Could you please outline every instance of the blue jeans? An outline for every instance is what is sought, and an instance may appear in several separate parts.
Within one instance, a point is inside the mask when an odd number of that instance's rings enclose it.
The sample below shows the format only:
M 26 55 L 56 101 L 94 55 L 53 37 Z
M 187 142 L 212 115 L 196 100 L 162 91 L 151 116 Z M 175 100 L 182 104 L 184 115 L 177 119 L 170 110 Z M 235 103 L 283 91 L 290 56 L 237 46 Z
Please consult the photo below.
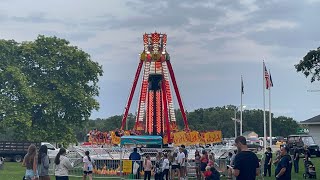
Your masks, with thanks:
M 25 175 L 25 179 L 27 180 L 31 180 L 34 176 L 38 176 L 37 173 L 35 175 L 34 172 L 32 169 L 26 169 Z
M 299 173 L 299 160 L 294 160 L 294 167 L 295 173 Z

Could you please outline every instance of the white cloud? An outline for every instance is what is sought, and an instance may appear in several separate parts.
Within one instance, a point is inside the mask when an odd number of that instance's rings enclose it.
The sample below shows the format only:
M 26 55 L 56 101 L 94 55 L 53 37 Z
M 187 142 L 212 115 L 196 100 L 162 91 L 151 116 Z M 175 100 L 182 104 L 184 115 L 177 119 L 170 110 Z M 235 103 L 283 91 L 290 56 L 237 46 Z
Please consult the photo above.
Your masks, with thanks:
M 296 22 L 280 20 L 268 20 L 268 21 L 261 23 L 252 28 L 252 31 L 265 31 L 279 29 L 292 29 L 297 27 L 298 25 L 298 23 Z

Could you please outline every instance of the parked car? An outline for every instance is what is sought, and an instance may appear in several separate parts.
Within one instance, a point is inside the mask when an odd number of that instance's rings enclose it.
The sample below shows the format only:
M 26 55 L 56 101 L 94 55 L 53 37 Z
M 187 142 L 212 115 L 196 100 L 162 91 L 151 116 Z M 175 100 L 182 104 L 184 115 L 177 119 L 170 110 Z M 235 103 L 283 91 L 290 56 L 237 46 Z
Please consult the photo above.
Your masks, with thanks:
M 249 150 L 254 151 L 261 151 L 263 147 L 261 146 L 260 141 L 258 138 L 248 138 L 247 141 L 247 145 Z
M 320 157 L 320 154 L 319 147 L 315 142 L 312 136 L 308 135 L 291 135 L 287 137 L 287 142 L 286 147 L 287 145 L 290 149 L 290 154 L 293 154 L 295 148 L 298 148 L 299 152 L 302 153 L 304 152 L 304 147 L 306 146 L 310 152 L 311 155 L 315 155 L 318 157 Z

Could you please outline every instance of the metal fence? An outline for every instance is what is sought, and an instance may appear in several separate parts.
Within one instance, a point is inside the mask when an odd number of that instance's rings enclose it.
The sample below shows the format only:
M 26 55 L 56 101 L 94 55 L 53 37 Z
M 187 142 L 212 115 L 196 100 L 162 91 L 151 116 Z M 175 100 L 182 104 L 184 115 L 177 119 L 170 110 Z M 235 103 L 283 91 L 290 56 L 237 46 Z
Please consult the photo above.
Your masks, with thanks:
M 131 172 L 128 172 L 128 163 L 129 161 L 129 166 L 133 166 L 133 162 L 128 160 L 130 154 L 132 150 L 125 148 L 122 149 L 118 148 L 100 148 L 84 147 L 80 147 L 82 148 L 72 149 L 67 155 L 67 156 L 73 165 L 73 169 L 69 170 L 69 177 L 83 177 L 83 161 L 82 159 L 85 155 L 85 151 L 89 151 L 91 159 L 93 159 L 94 163 L 93 176 L 94 178 L 115 179 L 123 178 L 124 179 L 132 179 L 143 178 L 144 172 L 142 166 L 142 161 L 136 161 L 139 165 L 139 174 L 135 176 L 132 172 L 132 167 L 130 167 Z M 139 152 L 143 160 L 148 155 L 150 156 L 152 162 L 154 166 L 155 162 L 155 158 L 157 153 L 161 152 L 166 153 L 170 153 L 172 149 L 165 149 L 165 148 L 160 151 L 159 149 L 145 148 L 140 148 Z M 49 172 L 50 175 L 54 175 L 55 168 L 54 159 L 50 159 L 50 163 Z M 124 172 L 124 166 L 127 169 Z
M 69 176 L 74 177 L 83 177 L 83 164 L 82 157 L 84 157 L 84 151 L 90 151 L 90 156 L 94 161 L 93 178 L 109 179 L 143 179 L 144 173 L 142 165 L 142 161 L 136 161 L 139 165 L 139 169 L 137 174 L 133 174 L 132 170 L 134 162 L 128 160 L 129 155 L 132 151 L 127 149 L 123 149 L 97 148 L 82 148 L 75 151 L 70 151 L 67 156 L 73 165 L 73 169 L 69 170 Z M 230 172 L 226 166 L 229 165 L 229 161 L 227 157 L 227 153 L 222 153 L 215 161 L 215 167 L 219 173 L 223 176 L 231 176 Z M 155 157 L 159 150 L 160 149 L 151 149 L 147 148 L 145 149 L 140 149 L 140 154 L 143 160 L 148 154 L 151 158 L 152 164 L 155 165 Z M 187 174 L 188 178 L 196 178 L 196 166 L 194 160 L 190 158 L 187 162 Z M 50 175 L 54 175 L 54 171 L 55 167 L 54 163 L 54 159 L 50 159 L 50 166 L 49 171 Z M 261 161 L 261 174 L 261 178 L 263 175 L 263 164 L 264 160 L 263 158 L 263 154 L 256 154 Z M 163 149 L 162 152 L 169 153 L 173 152 L 169 149 Z M 152 171 L 152 177 L 154 174 Z

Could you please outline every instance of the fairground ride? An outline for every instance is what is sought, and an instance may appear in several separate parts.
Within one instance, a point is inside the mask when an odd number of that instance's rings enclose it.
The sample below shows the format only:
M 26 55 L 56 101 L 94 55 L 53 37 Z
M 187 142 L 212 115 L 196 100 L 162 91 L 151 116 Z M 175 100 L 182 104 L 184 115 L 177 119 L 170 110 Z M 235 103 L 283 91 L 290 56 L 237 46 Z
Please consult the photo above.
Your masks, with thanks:
M 139 99 L 138 103 L 136 121 L 135 120 L 134 130 L 146 133 L 145 134 L 166 136 L 170 144 L 173 140 L 172 133 L 178 131 L 174 109 L 172 94 L 170 83 L 171 82 L 175 92 L 184 123 L 184 131 L 189 131 L 187 117 L 183 105 L 181 97 L 170 60 L 170 56 L 166 49 L 167 41 L 167 36 L 166 34 L 154 32 L 150 34 L 145 33 L 143 36 L 144 49 L 140 55 L 140 60 L 136 72 L 133 83 L 122 120 L 121 130 L 125 128 L 127 118 L 134 94 L 137 86 L 141 71 L 143 70 Z

